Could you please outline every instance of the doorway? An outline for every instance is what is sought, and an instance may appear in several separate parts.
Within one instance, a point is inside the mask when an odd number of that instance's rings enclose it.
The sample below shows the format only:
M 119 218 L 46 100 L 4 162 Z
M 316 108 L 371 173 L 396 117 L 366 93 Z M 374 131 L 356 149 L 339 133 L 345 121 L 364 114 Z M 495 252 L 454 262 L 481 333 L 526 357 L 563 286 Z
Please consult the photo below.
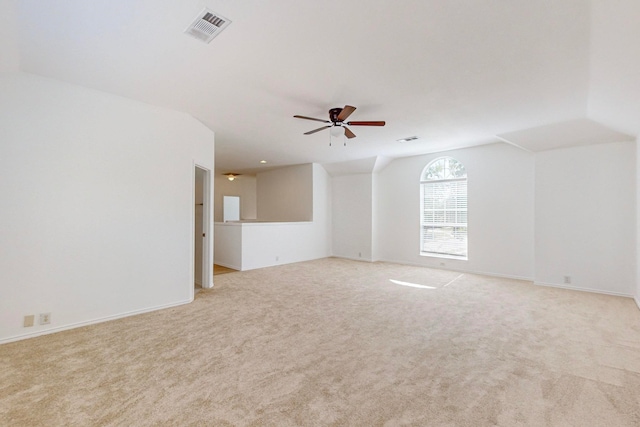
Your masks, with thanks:
M 201 289 L 212 287 L 212 263 L 211 256 L 212 252 L 211 243 L 211 199 L 210 195 L 211 183 L 211 174 L 208 169 L 195 165 L 194 168 L 194 195 L 193 199 L 194 203 L 194 252 L 193 263 L 194 279 L 193 281 L 194 293 Z

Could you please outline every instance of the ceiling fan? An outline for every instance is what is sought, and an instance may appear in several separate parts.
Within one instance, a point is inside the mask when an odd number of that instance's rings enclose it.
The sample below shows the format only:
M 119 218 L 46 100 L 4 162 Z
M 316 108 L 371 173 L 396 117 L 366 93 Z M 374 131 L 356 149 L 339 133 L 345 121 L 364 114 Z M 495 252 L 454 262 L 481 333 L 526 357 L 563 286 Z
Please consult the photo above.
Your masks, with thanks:
M 320 119 L 298 115 L 293 116 L 296 118 L 306 119 L 330 124 L 304 133 L 306 136 L 328 128 L 343 128 L 345 136 L 350 139 L 357 136 L 345 125 L 354 126 L 384 126 L 386 121 L 355 121 L 347 122 L 345 121 L 357 108 L 346 104 L 344 108 L 333 108 L 329 110 L 329 120 Z

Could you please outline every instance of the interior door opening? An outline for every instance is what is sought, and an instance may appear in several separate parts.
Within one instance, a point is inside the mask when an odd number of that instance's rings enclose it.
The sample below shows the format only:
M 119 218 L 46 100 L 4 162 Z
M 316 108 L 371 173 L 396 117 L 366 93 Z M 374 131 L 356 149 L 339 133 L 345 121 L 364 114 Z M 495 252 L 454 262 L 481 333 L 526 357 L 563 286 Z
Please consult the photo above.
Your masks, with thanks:
M 210 254 L 210 226 L 211 222 L 210 217 L 211 213 L 210 192 L 210 171 L 201 167 L 195 166 L 194 181 L 194 271 L 194 293 L 201 289 L 211 287 L 211 274 L 212 266 Z

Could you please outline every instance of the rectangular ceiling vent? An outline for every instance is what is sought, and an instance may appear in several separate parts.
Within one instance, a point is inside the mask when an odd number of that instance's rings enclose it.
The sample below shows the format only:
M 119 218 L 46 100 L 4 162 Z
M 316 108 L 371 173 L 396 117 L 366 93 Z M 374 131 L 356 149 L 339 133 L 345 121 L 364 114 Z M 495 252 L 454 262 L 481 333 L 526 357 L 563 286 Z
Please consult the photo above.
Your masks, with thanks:
M 186 28 L 184 32 L 206 43 L 210 43 L 215 37 L 231 23 L 230 20 L 206 8 L 196 17 L 189 27 Z
M 412 137 L 408 137 L 397 140 L 397 142 L 398 142 L 402 143 L 416 140 L 419 138 L 416 136 L 410 136 Z

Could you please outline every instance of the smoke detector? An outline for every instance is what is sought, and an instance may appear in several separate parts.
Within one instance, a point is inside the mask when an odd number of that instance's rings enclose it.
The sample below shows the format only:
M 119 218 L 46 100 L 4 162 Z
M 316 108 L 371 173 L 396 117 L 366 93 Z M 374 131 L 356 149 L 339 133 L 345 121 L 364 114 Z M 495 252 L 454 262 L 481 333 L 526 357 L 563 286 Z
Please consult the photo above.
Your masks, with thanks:
M 206 43 L 209 43 L 232 22 L 228 19 L 205 7 L 184 32 Z

